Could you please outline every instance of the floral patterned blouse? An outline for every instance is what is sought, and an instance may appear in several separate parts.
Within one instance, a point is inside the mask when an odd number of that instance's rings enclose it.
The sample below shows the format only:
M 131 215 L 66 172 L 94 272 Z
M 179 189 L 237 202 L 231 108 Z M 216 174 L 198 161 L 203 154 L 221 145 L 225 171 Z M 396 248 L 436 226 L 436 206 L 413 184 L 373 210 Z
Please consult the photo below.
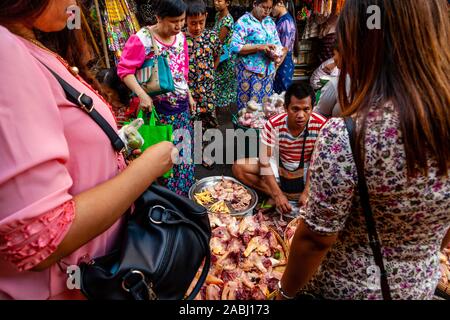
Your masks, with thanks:
M 380 108 L 373 108 L 368 117 L 365 145 L 366 153 L 365 170 L 376 226 L 380 239 L 384 261 L 388 274 L 388 279 L 393 299 L 432 299 L 440 276 L 438 255 L 442 241 L 450 225 L 450 179 L 438 176 L 436 168 L 431 161 L 428 175 L 407 179 L 405 154 L 398 114 L 390 102 Z M 317 293 L 329 299 L 382 299 L 378 274 L 368 239 L 364 217 L 359 205 L 359 199 L 355 196 L 357 180 L 357 173 L 345 125 L 342 119 L 332 119 L 324 126 L 317 142 L 310 170 L 311 174 L 311 183 L 309 203 L 303 219 L 312 231 L 325 235 L 339 233 L 338 240 L 329 252 L 315 276 L 304 289 Z
M 190 58 L 189 63 L 189 86 L 194 99 L 197 103 L 197 112 L 202 113 L 215 111 L 215 102 L 214 67 L 214 62 L 219 50 L 220 40 L 215 31 L 205 30 L 201 36 L 195 38 L 187 34 L 186 36 Z
M 244 46 L 249 44 L 253 45 L 270 44 L 281 46 L 281 44 L 274 21 L 269 17 L 267 17 L 261 22 L 250 13 L 246 13 L 237 21 L 234 27 L 230 49 L 233 54 L 238 54 Z M 242 62 L 247 70 L 259 74 L 270 75 L 276 71 L 274 62 L 269 59 L 264 52 L 260 52 L 244 56 L 238 56 L 238 61 Z
M 229 31 L 227 35 L 222 44 L 220 55 L 226 55 L 221 60 L 225 60 L 229 58 L 229 48 L 232 38 L 233 32 L 234 20 L 231 14 L 229 14 L 223 18 L 221 19 L 220 20 L 219 13 L 217 13 L 215 19 L 214 31 L 219 35 L 223 27 L 228 28 Z

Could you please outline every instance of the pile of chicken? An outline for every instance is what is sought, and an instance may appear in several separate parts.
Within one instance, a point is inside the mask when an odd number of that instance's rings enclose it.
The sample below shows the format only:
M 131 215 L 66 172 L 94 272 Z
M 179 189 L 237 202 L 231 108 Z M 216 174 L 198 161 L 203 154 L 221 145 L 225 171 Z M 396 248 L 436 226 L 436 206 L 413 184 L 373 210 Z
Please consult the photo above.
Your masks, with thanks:
M 440 254 L 440 265 L 441 277 L 439 286 L 443 288 L 446 287 L 450 287 L 450 245 L 448 248 L 443 250 Z M 448 294 L 450 294 L 450 290 L 450 289 L 446 291 L 449 291 Z
M 248 208 L 250 204 L 252 199 L 251 195 L 248 191 L 244 186 L 233 181 L 223 178 L 220 182 L 208 188 L 207 190 L 215 200 L 228 202 L 235 211 L 243 211 Z
M 212 229 L 212 236 L 210 244 L 212 255 L 212 263 L 208 277 L 196 300 L 265 300 L 276 288 L 277 283 L 281 278 L 286 262 L 286 255 L 282 245 L 274 233 L 264 224 L 263 215 L 249 216 L 239 220 L 229 215 L 215 214 L 209 216 Z

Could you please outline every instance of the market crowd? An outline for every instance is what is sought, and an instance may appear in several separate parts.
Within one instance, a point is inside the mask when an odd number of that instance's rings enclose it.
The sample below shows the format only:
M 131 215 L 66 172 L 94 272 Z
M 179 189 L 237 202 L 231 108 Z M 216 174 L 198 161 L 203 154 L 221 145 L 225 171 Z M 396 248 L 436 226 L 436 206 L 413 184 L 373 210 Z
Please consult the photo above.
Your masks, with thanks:
M 307 83 L 293 81 L 299 34 L 293 2 L 289 0 L 254 0 L 251 9 L 235 22 L 229 11 L 231 0 L 215 0 L 215 26 L 207 30 L 208 11 L 203 0 L 159 0 L 152 5 L 156 15 L 156 24 L 144 27 L 128 39 L 117 66 L 117 76 L 131 92 L 127 113 L 132 120 L 140 110 L 148 114 L 156 111 L 161 123 L 193 134 L 193 121 L 201 121 L 204 130 L 218 127 L 217 110 L 235 104 L 243 116 L 268 103 L 275 94 L 283 96 L 281 110 L 269 117 L 260 131 L 261 148 L 258 159 L 239 159 L 233 166 L 234 177 L 265 196 L 268 204 L 284 215 L 302 207 L 303 213 L 292 243 L 287 267 L 278 285 L 278 299 L 293 299 L 305 295 L 329 299 L 383 299 L 388 295 L 394 299 L 432 299 L 440 276 L 438 253 L 450 243 L 450 26 L 447 1 L 347 0 L 339 17 L 334 17 L 333 57 L 329 54 Z M 180 140 L 155 144 L 142 152 L 123 153 L 115 150 L 100 126 L 62 88 L 60 78 L 75 90 L 91 98 L 96 111 L 114 131 L 118 130 L 113 105 L 117 95 L 88 69 L 85 41 L 79 32 L 66 29 L 68 7 L 76 4 L 76 0 L 4 0 L 0 5 L 0 65 L 0 80 L 0 299 L 80 299 L 80 293 L 66 288 L 66 268 L 109 253 L 119 245 L 128 210 L 139 196 L 155 181 L 185 197 L 195 180 L 194 163 L 173 164 Z M 373 253 L 360 200 L 361 182 L 365 177 L 381 257 L 386 267 L 381 285 L 372 286 L 367 271 L 380 263 Z M 377 4 L 381 9 L 383 29 L 365 29 L 367 7 Z M 163 81 L 154 81 L 151 64 L 162 56 L 167 64 L 159 79 L 170 77 L 169 88 L 162 88 Z M 212 163 L 204 158 L 204 167 Z

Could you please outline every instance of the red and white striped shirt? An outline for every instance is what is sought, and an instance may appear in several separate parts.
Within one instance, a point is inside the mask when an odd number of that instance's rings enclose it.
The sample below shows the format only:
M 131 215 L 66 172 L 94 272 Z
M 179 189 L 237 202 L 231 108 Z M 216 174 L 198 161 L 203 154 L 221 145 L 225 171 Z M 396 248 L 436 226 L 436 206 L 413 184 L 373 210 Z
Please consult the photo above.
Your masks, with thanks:
M 272 148 L 277 148 L 278 154 L 286 169 L 293 171 L 297 169 L 300 162 L 306 130 L 305 130 L 297 137 L 292 136 L 288 128 L 288 121 L 287 112 L 273 117 L 267 121 L 265 126 L 261 133 L 261 141 L 263 144 Z M 315 144 L 321 129 L 327 121 L 327 119 L 318 113 L 312 112 L 308 124 L 308 135 L 305 146 L 305 165 L 308 166 L 314 149 Z

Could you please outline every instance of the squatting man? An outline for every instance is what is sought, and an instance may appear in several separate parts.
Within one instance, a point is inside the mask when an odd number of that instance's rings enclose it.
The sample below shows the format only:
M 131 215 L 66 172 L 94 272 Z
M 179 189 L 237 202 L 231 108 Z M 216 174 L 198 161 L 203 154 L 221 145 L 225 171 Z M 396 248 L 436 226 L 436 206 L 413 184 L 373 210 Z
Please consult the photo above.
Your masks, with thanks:
M 285 98 L 285 113 L 276 116 L 268 120 L 260 135 L 261 144 L 259 158 L 250 158 L 238 160 L 233 166 L 233 173 L 235 177 L 245 184 L 262 192 L 270 197 L 269 204 L 276 205 L 277 211 L 283 214 L 291 214 L 295 206 L 301 207 L 305 205 L 307 201 L 309 186 L 309 175 L 307 171 L 313 154 L 314 146 L 319 134 L 320 130 L 326 122 L 326 118 L 312 111 L 314 100 L 314 92 L 308 83 L 295 83 L 287 90 Z

